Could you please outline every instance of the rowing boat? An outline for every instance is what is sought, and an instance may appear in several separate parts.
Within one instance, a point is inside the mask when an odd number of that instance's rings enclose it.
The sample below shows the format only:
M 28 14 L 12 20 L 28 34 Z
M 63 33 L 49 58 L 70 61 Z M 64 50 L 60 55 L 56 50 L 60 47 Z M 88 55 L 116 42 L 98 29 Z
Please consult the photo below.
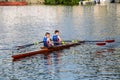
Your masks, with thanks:
M 43 48 L 39 50 L 35 51 L 28 52 L 20 54 L 12 55 L 13 61 L 15 61 L 19 59 L 27 57 L 38 54 L 50 53 L 51 52 L 61 50 L 72 47 L 73 46 L 80 45 L 81 43 L 90 42 L 97 42 L 96 45 L 101 46 L 107 45 L 106 44 L 106 42 L 109 43 L 115 42 L 115 40 L 111 40 L 99 41 L 78 41 L 74 40 L 76 41 L 68 41 L 66 42 L 70 42 L 72 43 L 68 43 L 63 45 L 55 46 L 47 48 Z M 27 47 L 35 44 L 33 42 L 32 44 L 28 44 L 23 46 L 19 46 L 19 49 L 18 50 L 21 48 Z M 39 43 L 41 43 L 40 41 Z
M 82 43 L 80 42 L 76 42 L 74 43 L 70 43 L 62 45 L 51 47 L 47 48 L 43 48 L 39 50 L 35 51 L 33 51 L 25 53 L 20 54 L 12 55 L 13 61 L 15 61 L 19 59 L 27 57 L 38 54 L 50 53 L 51 52 L 61 50 L 72 47 L 73 46 L 80 45 Z

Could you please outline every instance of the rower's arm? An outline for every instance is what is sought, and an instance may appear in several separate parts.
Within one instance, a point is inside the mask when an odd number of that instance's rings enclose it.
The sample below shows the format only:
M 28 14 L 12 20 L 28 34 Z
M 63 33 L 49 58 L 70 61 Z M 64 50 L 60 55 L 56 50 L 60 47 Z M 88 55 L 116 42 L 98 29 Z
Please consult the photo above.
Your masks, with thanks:
M 61 36 L 58 36 L 59 40 L 60 43 L 62 40 L 60 37 Z
M 51 46 L 52 45 L 53 47 L 53 43 L 49 37 L 47 41 L 49 42 L 48 45 Z

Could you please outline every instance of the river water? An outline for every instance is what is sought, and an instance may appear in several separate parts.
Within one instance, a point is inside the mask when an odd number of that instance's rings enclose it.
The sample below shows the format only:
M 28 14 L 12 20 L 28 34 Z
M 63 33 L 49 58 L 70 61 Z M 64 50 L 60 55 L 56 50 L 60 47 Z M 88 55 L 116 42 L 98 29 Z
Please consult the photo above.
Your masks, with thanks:
M 106 5 L 83 6 L 48 6 L 42 5 L 22 6 L 0 6 L 0 80 L 120 80 L 120 4 L 108 4 Z M 98 40 L 115 39 L 115 42 L 111 43 L 107 43 L 103 46 L 99 46 L 94 43 L 87 43 L 61 51 L 59 51 L 42 55 L 42 54 L 37 55 L 30 57 L 25 58 L 15 62 L 12 62 L 12 60 L 11 56 L 14 54 L 23 53 L 26 51 L 32 51 L 35 49 L 39 49 L 39 47 L 43 45 L 42 44 L 31 46 L 31 47 L 20 50 L 12 50 L 15 46 L 32 43 L 37 41 L 41 41 L 44 36 L 45 32 L 50 32 L 52 36 L 54 32 L 56 29 L 60 30 L 61 36 L 63 40 Z

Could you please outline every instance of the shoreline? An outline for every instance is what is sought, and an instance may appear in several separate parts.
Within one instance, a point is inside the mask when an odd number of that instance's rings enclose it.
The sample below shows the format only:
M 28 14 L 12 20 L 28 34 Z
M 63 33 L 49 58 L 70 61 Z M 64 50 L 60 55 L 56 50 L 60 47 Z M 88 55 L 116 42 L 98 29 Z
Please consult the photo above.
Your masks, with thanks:
M 50 4 L 43 2 L 36 3 L 32 3 L 28 2 L 29 3 L 25 2 L 6 2 L 0 1 L 0 6 L 24 6 L 37 5 L 44 5 L 55 6 L 59 5 L 64 6 L 80 6 L 78 5 L 82 6 L 86 5 L 87 6 L 100 5 L 102 5 L 103 4 L 102 2 L 98 4 L 99 3 L 95 3 L 91 2 L 92 3 L 88 2 L 90 3 L 81 4 L 81 2 L 74 4 L 60 4 L 54 3 L 56 4 Z M 104 3 L 105 4 L 103 5 L 112 4 L 120 4 L 120 2 L 116 2 L 114 3 Z

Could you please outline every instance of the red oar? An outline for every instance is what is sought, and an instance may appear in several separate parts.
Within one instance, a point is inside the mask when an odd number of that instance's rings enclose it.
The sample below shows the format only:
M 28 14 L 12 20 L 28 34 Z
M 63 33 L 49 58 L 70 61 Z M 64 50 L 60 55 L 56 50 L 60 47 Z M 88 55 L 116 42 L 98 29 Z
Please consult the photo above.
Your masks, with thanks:
M 108 43 L 115 42 L 115 40 L 113 39 L 109 40 L 99 40 L 87 41 L 87 40 L 83 42 L 107 42 Z
M 110 43 L 115 42 L 115 40 L 105 40 L 104 42 Z
M 87 40 L 82 40 L 84 41 L 76 40 L 71 40 L 73 41 L 69 40 L 65 40 L 64 42 L 77 42 L 81 43 L 90 42 L 95 42 L 97 44 L 95 45 L 102 46 L 106 45 L 106 43 L 111 43 L 116 41 L 113 39 L 110 40 L 92 40 L 94 41 L 90 40 L 91 41 Z
M 97 42 L 96 45 L 101 46 L 107 45 L 105 44 L 107 43 L 111 43 L 116 41 L 114 40 L 106 40 L 102 42 Z
M 96 45 L 101 46 L 103 46 L 107 44 L 104 42 L 97 42 Z

